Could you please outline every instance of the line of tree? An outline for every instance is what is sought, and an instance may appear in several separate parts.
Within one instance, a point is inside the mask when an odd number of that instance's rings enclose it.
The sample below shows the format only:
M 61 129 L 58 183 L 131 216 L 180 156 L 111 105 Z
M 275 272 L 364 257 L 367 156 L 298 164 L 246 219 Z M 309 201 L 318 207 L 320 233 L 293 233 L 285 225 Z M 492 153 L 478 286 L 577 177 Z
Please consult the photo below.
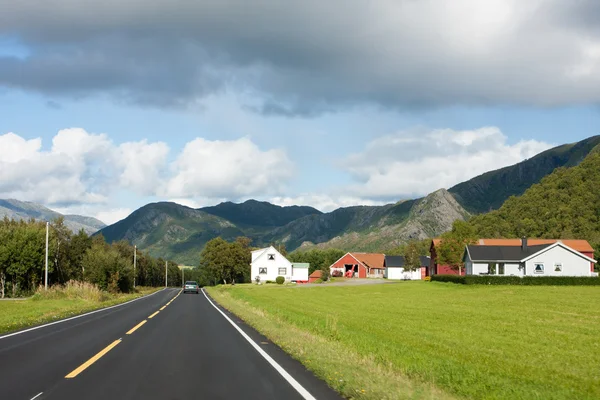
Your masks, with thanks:
M 134 280 L 134 247 L 125 241 L 107 244 L 101 235 L 89 236 L 82 230 L 77 233 L 70 231 L 64 224 L 64 220 L 61 216 L 50 224 L 48 248 L 48 285 L 65 283 L 72 279 L 97 284 L 101 289 L 115 292 L 128 292 L 133 290 Z M 16 297 L 26 295 L 35 291 L 38 286 L 44 284 L 46 233 L 46 223 L 33 220 L 11 220 L 5 217 L 0 223 L 0 297 Z M 165 259 L 154 258 L 138 250 L 136 255 L 135 282 L 136 286 L 160 286 L 165 284 Z M 173 262 L 167 262 L 168 282 L 170 286 L 181 286 L 181 273 L 177 264 Z

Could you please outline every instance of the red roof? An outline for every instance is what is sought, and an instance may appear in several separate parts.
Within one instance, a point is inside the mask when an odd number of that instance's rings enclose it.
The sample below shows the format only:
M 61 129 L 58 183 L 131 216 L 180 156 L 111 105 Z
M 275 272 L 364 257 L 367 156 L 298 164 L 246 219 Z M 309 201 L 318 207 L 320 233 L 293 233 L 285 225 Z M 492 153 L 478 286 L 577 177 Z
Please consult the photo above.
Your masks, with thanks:
M 321 278 L 322 276 L 322 271 L 320 270 L 315 270 L 314 272 L 309 275 L 309 277 L 316 278 Z
M 586 240 L 558 239 L 527 239 L 528 245 L 532 246 L 546 244 L 552 244 L 558 241 L 578 252 L 594 252 L 594 250 Z M 521 239 L 515 238 L 511 239 L 478 239 L 476 243 L 478 245 L 503 246 L 521 246 Z M 441 238 L 435 238 L 433 242 L 434 247 L 438 247 L 441 242 Z

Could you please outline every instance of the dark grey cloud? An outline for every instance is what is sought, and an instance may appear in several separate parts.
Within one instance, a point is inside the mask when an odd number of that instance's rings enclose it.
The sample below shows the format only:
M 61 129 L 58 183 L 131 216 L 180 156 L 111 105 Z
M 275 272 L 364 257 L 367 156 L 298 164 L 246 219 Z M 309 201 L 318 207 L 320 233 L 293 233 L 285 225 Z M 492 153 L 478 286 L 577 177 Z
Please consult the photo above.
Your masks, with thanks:
M 108 93 L 118 100 L 159 107 L 185 107 L 202 101 L 206 96 L 226 89 L 245 93 L 258 100 L 249 107 L 265 114 L 306 115 L 369 104 L 395 108 L 509 104 L 535 106 L 557 106 L 582 103 L 597 103 L 600 99 L 600 30 L 595 22 L 600 14 L 597 0 L 571 1 L 455 0 L 450 7 L 442 0 L 364 2 L 355 0 L 334 3 L 312 0 L 279 2 L 266 0 L 252 3 L 242 0 L 219 1 L 167 0 L 92 1 L 78 0 L 0 0 L 0 34 L 17 39 L 28 51 L 30 57 L 0 57 L 0 85 L 35 91 L 55 96 L 85 96 Z

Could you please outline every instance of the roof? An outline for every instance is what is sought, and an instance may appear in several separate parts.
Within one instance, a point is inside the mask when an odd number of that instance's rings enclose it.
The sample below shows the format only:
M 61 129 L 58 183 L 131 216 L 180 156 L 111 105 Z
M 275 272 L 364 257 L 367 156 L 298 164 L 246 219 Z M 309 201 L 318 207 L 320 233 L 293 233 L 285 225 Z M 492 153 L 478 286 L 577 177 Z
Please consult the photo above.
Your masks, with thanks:
M 581 252 L 594 252 L 594 250 L 587 240 L 563 239 L 532 239 L 528 238 L 527 241 L 529 246 L 533 246 L 547 244 L 552 244 L 559 241 L 576 251 Z M 477 245 L 496 246 L 521 246 L 521 238 L 501 239 L 494 239 L 482 238 L 477 241 Z M 436 238 L 432 241 L 434 247 L 438 247 L 441 242 L 441 238 Z
M 483 261 L 489 262 L 500 261 L 511 261 L 518 262 L 552 245 L 553 244 L 540 244 L 542 245 L 529 246 L 525 249 L 520 246 L 492 245 L 468 245 L 467 250 L 472 262 Z
M 295 268 L 309 268 L 310 264 L 308 263 L 292 263 L 292 266 Z
M 320 270 L 315 270 L 314 272 L 309 275 L 309 277 L 316 278 L 321 278 L 322 276 L 322 271 Z
M 385 266 L 388 267 L 403 267 L 405 262 L 403 256 L 385 256 Z M 421 266 L 429 266 L 430 262 L 430 257 L 426 256 L 420 256 Z
M 366 266 L 370 268 L 383 269 L 384 265 L 385 255 L 381 253 L 349 253 L 354 257 Z

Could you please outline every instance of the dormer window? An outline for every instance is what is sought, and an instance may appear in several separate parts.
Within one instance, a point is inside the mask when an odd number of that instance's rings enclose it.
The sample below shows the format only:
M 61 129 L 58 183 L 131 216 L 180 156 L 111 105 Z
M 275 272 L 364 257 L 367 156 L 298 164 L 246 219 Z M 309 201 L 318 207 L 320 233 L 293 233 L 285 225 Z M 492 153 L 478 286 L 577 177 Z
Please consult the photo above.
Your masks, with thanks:
M 275 260 L 275 254 L 268 254 L 268 260 Z

